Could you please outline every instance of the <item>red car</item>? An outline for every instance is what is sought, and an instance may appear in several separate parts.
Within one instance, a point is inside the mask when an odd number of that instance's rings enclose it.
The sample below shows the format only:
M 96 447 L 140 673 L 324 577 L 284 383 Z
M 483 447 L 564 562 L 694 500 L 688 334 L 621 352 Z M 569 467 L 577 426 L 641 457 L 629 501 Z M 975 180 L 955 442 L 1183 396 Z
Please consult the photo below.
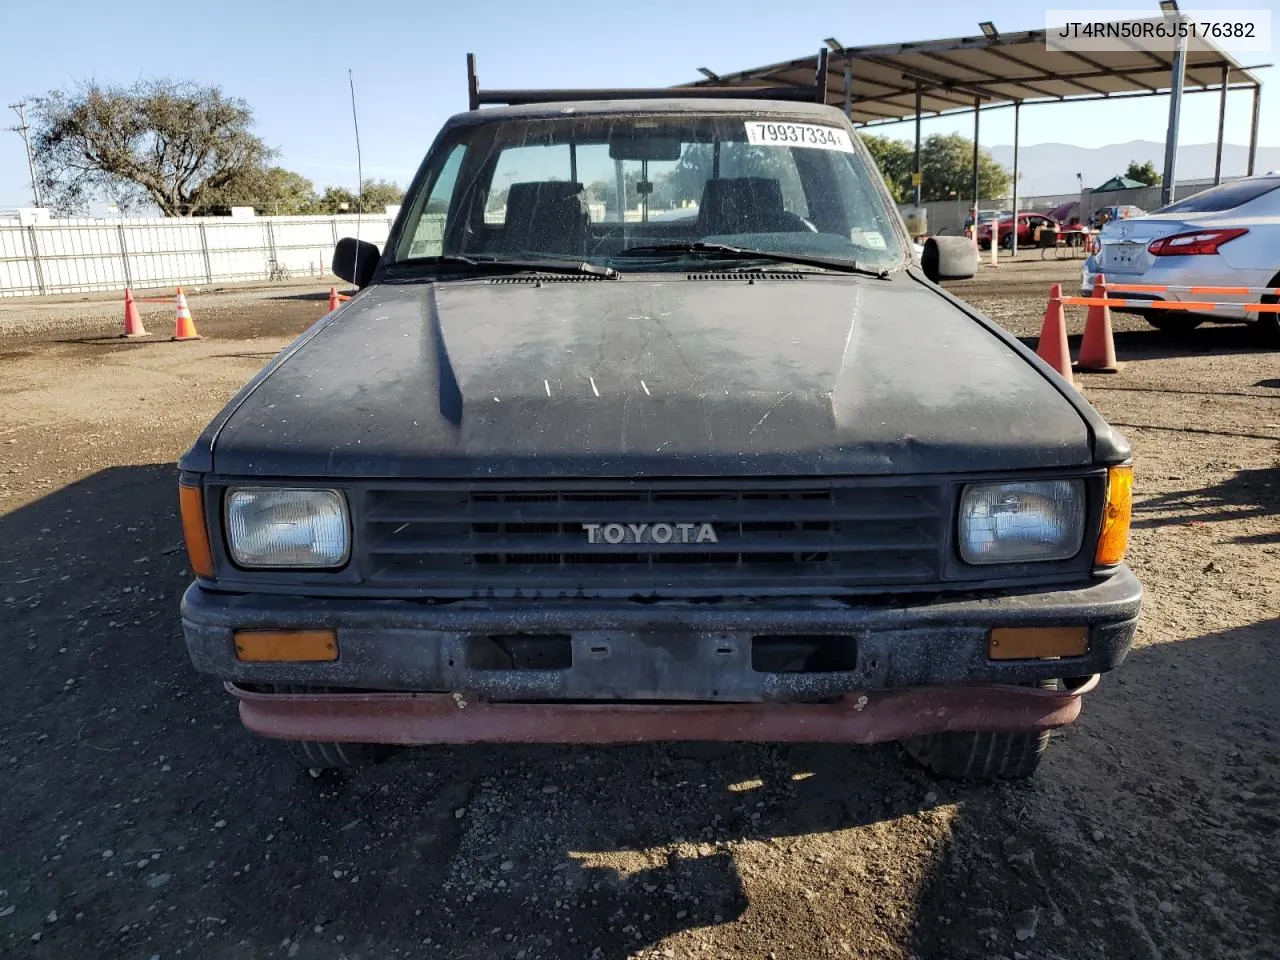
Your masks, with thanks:
M 1043 214 L 1023 211 L 1018 214 L 1018 243 L 1020 247 L 1034 245 L 1036 227 L 1058 229 L 1059 225 L 1057 221 Z M 999 240 L 1001 248 L 1009 248 L 1012 244 L 1013 218 L 1011 214 L 1002 214 L 999 223 Z M 992 229 L 991 222 L 979 224 L 977 236 L 980 249 L 990 249 Z

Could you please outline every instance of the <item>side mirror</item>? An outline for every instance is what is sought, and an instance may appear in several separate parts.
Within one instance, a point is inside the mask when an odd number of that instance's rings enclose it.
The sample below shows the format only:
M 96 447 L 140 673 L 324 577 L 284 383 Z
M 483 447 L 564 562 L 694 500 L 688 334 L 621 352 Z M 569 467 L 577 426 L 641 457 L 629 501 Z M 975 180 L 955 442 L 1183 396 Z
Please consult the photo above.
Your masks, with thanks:
M 934 236 L 926 240 L 921 257 L 921 266 L 927 278 L 935 284 L 944 280 L 969 279 L 976 275 L 978 264 L 978 252 L 971 239 L 962 237 Z
M 380 252 L 376 244 L 347 237 L 339 240 L 335 248 L 332 260 L 332 272 L 337 276 L 363 289 L 370 281 L 380 258 Z

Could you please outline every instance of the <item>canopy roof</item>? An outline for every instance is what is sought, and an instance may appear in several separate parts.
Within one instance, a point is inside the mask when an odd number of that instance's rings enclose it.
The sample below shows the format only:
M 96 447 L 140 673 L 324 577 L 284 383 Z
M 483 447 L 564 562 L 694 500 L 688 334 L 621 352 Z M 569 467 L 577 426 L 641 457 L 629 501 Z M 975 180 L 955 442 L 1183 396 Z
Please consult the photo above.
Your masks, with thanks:
M 827 67 L 827 103 L 845 106 L 845 67 L 850 66 L 852 79 L 850 119 L 859 124 L 894 122 L 915 117 L 917 82 L 921 91 L 921 114 L 944 114 L 973 109 L 976 98 L 984 106 L 1014 103 L 1037 103 L 1156 95 L 1170 91 L 1173 51 L 1141 49 L 1136 43 L 1127 51 L 1065 52 L 1047 49 L 1045 29 L 1016 33 L 858 47 L 839 47 L 829 55 Z M 1232 87 L 1260 87 L 1258 78 L 1221 48 L 1199 37 L 1188 40 L 1185 81 L 1187 91 L 1218 89 L 1225 82 Z M 819 55 L 813 55 L 681 85 L 686 86 L 804 86 L 812 89 L 819 66 Z
M 1097 187 L 1093 188 L 1093 193 L 1104 192 L 1108 192 L 1140 188 L 1148 186 L 1148 184 L 1128 178 L 1122 175 L 1117 175 L 1106 181 Z

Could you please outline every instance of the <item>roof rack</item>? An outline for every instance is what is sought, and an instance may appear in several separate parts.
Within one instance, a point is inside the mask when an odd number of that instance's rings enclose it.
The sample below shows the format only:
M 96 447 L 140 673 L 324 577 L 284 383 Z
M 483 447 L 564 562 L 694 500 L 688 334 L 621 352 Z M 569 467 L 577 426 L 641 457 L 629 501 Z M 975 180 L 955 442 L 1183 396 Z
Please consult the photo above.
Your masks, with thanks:
M 474 53 L 467 53 L 469 110 L 477 110 L 483 104 L 522 105 L 565 101 L 668 98 L 749 99 L 826 102 L 828 48 L 824 47 L 819 50 L 813 85 L 760 86 L 730 85 L 679 87 L 585 89 L 480 90 Z

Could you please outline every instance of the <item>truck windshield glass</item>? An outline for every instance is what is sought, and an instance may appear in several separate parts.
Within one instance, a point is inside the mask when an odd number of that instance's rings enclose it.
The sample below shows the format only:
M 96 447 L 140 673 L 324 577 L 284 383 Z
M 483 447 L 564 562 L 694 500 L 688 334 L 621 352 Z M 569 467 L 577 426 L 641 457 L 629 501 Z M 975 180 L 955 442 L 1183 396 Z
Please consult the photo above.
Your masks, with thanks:
M 907 259 L 900 227 L 863 147 L 844 128 L 828 122 L 792 121 L 728 114 L 696 114 L 510 119 L 457 128 L 431 152 L 426 172 L 406 204 L 410 212 L 395 253 L 396 262 L 451 255 L 521 258 L 571 258 L 623 270 L 689 270 L 691 259 L 716 259 L 713 250 L 680 252 L 671 248 L 694 243 L 720 244 L 754 252 L 813 256 L 877 269 L 903 266 Z M 626 250 L 642 247 L 666 249 L 648 256 Z

